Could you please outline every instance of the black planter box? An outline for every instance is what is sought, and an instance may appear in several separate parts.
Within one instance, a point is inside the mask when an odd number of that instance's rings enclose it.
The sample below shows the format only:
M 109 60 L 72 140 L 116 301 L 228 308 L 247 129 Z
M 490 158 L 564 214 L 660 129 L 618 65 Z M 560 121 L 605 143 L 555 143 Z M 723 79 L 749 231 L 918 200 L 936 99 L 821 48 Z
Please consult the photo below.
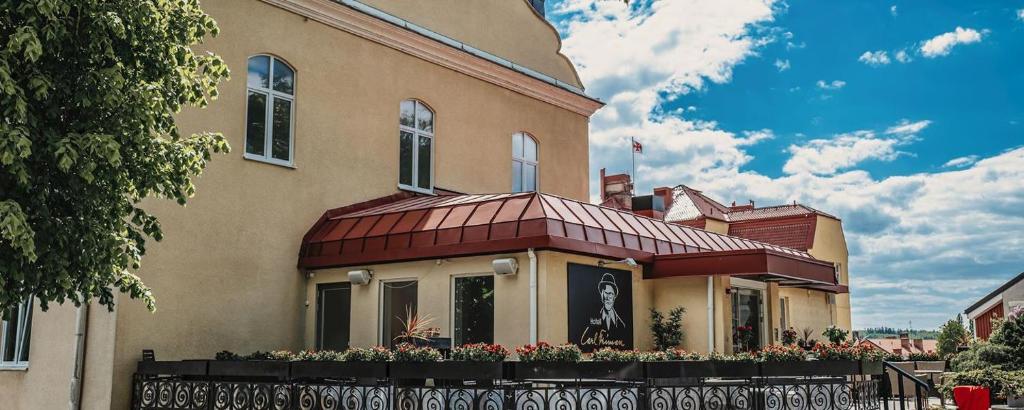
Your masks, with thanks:
M 394 362 L 390 364 L 389 376 L 393 379 L 430 379 L 463 380 L 473 379 L 486 380 L 498 380 L 504 378 L 504 362 L 443 361 L 445 362 Z
M 210 376 L 229 377 L 258 377 L 284 379 L 288 377 L 289 373 L 289 362 L 283 361 L 247 360 L 217 360 L 209 362 L 209 367 L 208 371 Z
M 574 380 L 583 379 L 643 380 L 643 368 L 642 363 L 636 362 L 580 362 L 576 363 L 568 362 L 511 362 L 511 378 L 518 380 L 545 379 L 570 379 Z
M 733 378 L 744 378 L 757 377 L 759 373 L 758 363 L 749 361 L 665 361 L 661 362 L 651 362 L 645 363 L 646 378 L 703 378 L 710 377 Z
M 869 375 L 881 375 L 883 372 L 883 361 L 865 360 L 860 360 L 861 369 L 860 374 Z
M 186 361 L 142 361 L 138 362 L 137 373 L 143 375 L 162 375 L 185 376 L 203 376 L 207 374 L 208 360 L 188 360 Z
M 787 362 L 765 362 L 761 364 L 761 375 L 767 377 L 781 377 L 792 376 L 796 377 L 815 376 L 840 376 L 860 374 L 861 370 L 861 363 L 857 360 L 813 360 L 811 361 Z
M 325 378 L 339 379 L 360 378 L 372 378 L 379 379 L 387 377 L 388 364 L 384 362 L 351 362 L 329 361 L 298 361 L 290 363 L 291 370 L 290 373 L 292 379 Z

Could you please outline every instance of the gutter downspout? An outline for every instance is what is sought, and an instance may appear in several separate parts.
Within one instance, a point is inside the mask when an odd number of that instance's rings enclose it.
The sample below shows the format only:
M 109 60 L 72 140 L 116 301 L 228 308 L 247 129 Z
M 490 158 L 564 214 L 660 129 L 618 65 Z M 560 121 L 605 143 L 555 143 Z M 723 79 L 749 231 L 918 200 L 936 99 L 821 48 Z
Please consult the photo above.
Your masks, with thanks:
M 708 333 L 708 350 L 709 354 L 715 352 L 715 337 L 714 314 L 714 289 L 713 276 L 707 276 L 707 311 Z
M 86 348 L 86 338 L 88 327 L 89 303 L 90 302 L 86 301 L 76 308 L 76 331 L 75 335 L 76 341 L 75 359 L 74 368 L 71 380 L 70 399 L 69 406 L 70 410 L 79 410 L 81 407 L 84 379 L 84 371 Z
M 529 262 L 529 330 L 530 344 L 536 344 L 538 337 L 538 297 L 537 258 L 536 254 L 533 248 L 528 248 Z

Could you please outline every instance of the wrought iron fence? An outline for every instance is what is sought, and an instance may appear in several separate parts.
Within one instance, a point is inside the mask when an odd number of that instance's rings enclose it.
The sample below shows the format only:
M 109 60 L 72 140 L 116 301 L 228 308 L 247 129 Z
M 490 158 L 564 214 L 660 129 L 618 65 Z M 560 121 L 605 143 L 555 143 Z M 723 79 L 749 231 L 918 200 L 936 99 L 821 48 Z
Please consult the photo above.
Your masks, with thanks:
M 438 410 L 811 410 L 880 410 L 882 405 L 879 393 L 880 376 L 854 375 L 784 377 L 749 377 L 737 378 L 715 377 L 647 378 L 628 381 L 604 380 L 450 380 L 370 378 L 308 378 L 298 379 L 242 376 L 176 375 L 165 371 L 160 374 L 135 374 L 132 410 Z

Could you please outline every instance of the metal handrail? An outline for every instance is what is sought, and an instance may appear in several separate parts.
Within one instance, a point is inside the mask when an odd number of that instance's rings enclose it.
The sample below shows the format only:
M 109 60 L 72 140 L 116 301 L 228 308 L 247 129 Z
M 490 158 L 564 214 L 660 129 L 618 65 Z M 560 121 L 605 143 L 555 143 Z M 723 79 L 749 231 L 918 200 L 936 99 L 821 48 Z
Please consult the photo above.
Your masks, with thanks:
M 883 376 L 890 385 L 890 397 L 895 397 L 892 390 L 893 387 L 888 376 L 889 371 L 893 371 L 897 375 L 896 384 L 898 389 L 899 409 L 906 410 L 906 394 L 903 381 L 904 378 L 908 379 L 914 384 L 915 400 L 918 410 L 924 410 L 928 408 L 926 405 L 927 401 L 927 396 L 922 394 L 922 390 L 926 395 L 930 389 L 930 385 L 914 375 L 896 366 L 892 362 L 886 361 L 883 364 Z M 889 401 L 884 399 L 883 404 L 885 410 L 889 410 Z

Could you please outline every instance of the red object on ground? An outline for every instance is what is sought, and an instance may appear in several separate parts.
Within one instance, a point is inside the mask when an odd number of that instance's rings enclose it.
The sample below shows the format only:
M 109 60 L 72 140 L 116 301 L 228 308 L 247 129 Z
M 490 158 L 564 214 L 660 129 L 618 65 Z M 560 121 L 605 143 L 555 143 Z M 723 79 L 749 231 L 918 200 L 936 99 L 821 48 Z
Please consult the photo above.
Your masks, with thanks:
M 989 388 L 980 386 L 956 386 L 953 391 L 953 398 L 959 410 L 986 410 L 990 408 L 990 392 Z

